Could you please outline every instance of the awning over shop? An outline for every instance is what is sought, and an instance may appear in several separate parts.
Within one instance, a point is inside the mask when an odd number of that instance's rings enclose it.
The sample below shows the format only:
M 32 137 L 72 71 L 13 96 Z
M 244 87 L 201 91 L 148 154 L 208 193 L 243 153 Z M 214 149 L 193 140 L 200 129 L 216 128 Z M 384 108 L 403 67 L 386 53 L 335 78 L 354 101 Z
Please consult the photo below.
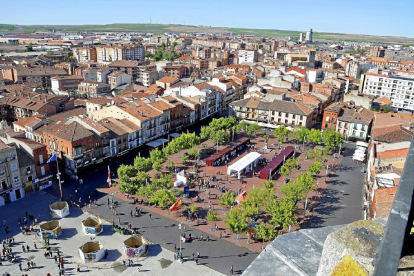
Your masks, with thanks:
M 170 137 L 176 138 L 182 135 L 178 133 L 172 133 L 168 135 L 170 135 Z
M 162 139 L 158 139 L 154 141 L 147 143 L 146 145 L 150 147 L 156 148 L 164 144 L 165 143 L 169 142 L 169 140 L 167 139 L 160 138 Z

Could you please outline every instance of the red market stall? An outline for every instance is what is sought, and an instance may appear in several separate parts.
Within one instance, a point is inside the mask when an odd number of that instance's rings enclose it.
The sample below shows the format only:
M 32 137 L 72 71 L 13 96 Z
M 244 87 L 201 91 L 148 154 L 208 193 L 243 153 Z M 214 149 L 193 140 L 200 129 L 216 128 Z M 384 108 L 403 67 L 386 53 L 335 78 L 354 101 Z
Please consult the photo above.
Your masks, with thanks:
M 225 162 L 227 160 L 229 161 L 231 157 L 235 157 L 237 153 L 241 152 L 241 151 L 247 147 L 247 145 L 250 145 L 250 138 L 246 137 L 240 139 L 237 143 L 232 146 L 227 147 L 219 152 L 213 155 L 206 159 L 206 164 L 209 166 L 219 166 Z
M 285 160 L 291 157 L 294 153 L 294 148 L 290 146 L 288 146 L 267 165 L 260 171 L 259 176 L 260 179 L 269 179 L 271 175 L 272 175 L 283 165 L 284 161 Z

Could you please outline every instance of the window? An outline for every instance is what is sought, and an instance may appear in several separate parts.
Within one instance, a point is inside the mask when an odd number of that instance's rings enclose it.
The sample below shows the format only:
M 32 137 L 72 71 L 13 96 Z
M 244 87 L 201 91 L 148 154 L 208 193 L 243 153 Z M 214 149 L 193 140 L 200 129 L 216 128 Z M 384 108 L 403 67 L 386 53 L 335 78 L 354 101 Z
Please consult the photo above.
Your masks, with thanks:
M 360 132 L 360 137 L 363 138 L 364 133 L 362 132 Z
M 354 129 L 353 134 L 354 137 L 356 135 L 356 131 Z
M 335 122 L 335 118 L 333 117 L 331 122 L 334 123 Z
M 92 143 L 89 143 L 89 149 L 92 149 Z
M 365 125 L 362 125 L 361 130 L 364 131 L 365 131 Z
M 330 121 L 330 117 L 328 116 L 326 116 L 326 120 L 324 121 L 329 122 Z
M 357 130 L 358 128 L 357 129 L 357 124 L 354 124 L 354 129 Z
M 30 183 L 33 179 L 33 177 L 32 176 L 28 176 L 28 183 L 30 180 Z
M 86 146 L 84 144 L 82 147 L 82 151 L 83 153 L 86 149 Z
M 20 177 L 19 176 L 15 176 L 14 178 L 14 182 L 15 184 L 19 184 L 20 182 Z
M 328 123 L 325 123 L 325 128 L 329 127 L 328 126 Z
M 31 173 L 31 167 L 30 166 L 26 168 L 27 173 Z

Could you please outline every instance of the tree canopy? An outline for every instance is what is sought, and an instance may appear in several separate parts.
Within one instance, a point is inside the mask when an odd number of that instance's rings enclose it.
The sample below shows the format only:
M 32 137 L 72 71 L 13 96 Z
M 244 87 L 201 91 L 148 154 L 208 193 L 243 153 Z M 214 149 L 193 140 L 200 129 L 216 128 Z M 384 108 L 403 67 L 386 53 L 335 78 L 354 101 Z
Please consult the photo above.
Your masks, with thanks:
M 339 144 L 343 143 L 344 139 L 344 138 L 340 133 L 333 130 L 326 130 L 324 131 L 323 132 L 322 139 L 326 147 L 333 148 L 335 148 L 339 146 Z
M 274 136 L 278 138 L 277 139 L 281 144 L 284 141 L 285 137 L 289 136 L 290 131 L 283 125 L 278 128 L 274 130 Z

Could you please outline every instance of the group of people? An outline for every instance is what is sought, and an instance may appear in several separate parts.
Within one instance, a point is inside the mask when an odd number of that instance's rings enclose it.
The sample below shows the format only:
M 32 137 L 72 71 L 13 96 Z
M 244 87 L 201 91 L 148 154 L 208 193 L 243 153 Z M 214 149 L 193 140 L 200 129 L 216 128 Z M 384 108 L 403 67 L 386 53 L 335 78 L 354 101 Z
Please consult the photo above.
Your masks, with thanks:
M 2 265 L 2 261 L 8 260 L 8 261 L 13 263 L 16 259 L 16 257 L 11 247 L 14 245 L 14 238 L 7 238 L 2 241 L 3 248 L 2 251 L 2 255 L 0 259 L 0 265 Z

